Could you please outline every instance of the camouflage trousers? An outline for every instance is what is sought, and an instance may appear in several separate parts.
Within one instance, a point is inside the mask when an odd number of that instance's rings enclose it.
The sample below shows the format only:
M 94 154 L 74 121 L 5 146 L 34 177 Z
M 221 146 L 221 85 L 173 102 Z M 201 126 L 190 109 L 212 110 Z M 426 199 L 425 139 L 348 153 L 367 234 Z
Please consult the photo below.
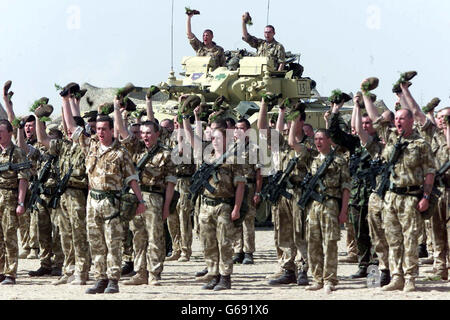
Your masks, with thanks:
M 409 279 L 409 278 L 417 278 L 419 269 L 418 262 L 418 239 L 421 225 L 423 224 L 423 220 L 416 208 L 419 200 L 417 197 L 396 194 L 392 192 L 388 191 L 385 197 L 385 204 L 383 208 L 383 220 L 385 228 L 386 239 L 389 246 L 389 266 L 392 276 Z
M 28 251 L 31 249 L 30 246 L 30 216 L 27 212 L 19 217 L 18 216 L 19 229 L 19 233 L 21 248 L 24 251 Z
M 190 180 L 189 178 L 181 178 L 177 180 L 177 184 L 175 188 L 181 195 L 176 208 L 176 213 L 170 215 L 167 221 L 170 234 L 173 243 L 172 248 L 173 252 L 181 252 L 182 256 L 190 258 L 192 251 L 192 228 L 191 215 L 194 209 L 194 206 L 189 198 L 188 200 Z
M 449 258 L 449 246 L 448 242 L 449 232 L 448 226 L 446 223 L 446 218 L 448 214 L 449 202 L 450 189 L 445 190 L 444 188 L 440 188 L 442 195 L 439 199 L 438 206 L 438 210 L 436 214 L 432 216 L 431 220 L 432 232 L 432 236 L 434 259 L 434 267 L 436 274 L 444 277 L 448 277 L 448 269 L 447 261 Z
M 279 212 L 278 207 L 276 207 L 272 205 L 270 205 L 271 215 L 272 222 L 274 226 L 274 243 L 277 256 L 277 261 L 281 268 L 282 258 L 283 252 L 279 246 L 279 230 L 280 228 L 279 223 L 280 221 L 279 216 Z
M 371 238 L 369 234 L 368 215 L 368 206 L 355 206 L 351 205 L 349 208 L 349 216 L 350 220 L 353 225 L 358 249 L 358 263 L 359 268 L 367 268 L 371 264 L 375 264 L 376 260 L 376 254 L 372 250 L 372 245 Z
M 109 199 L 97 200 L 93 199 L 89 193 L 87 201 L 87 222 L 88 238 L 93 262 L 94 276 L 96 280 L 104 280 L 108 279 L 115 280 L 119 280 L 121 273 L 121 248 L 123 233 L 123 227 L 119 217 L 105 222 L 105 218 L 117 213 L 119 209 L 119 202 L 114 200 L 114 205 Z
M 29 234 L 30 238 L 29 241 L 29 245 L 30 249 L 39 249 L 40 245 L 39 244 L 39 234 L 38 219 L 38 215 L 34 213 L 32 213 L 30 209 L 28 209 L 25 214 L 29 215 L 29 222 L 30 220 L 29 229 Z
M 233 271 L 233 248 L 232 244 L 236 234 L 236 229 L 231 219 L 232 205 L 221 203 L 216 206 L 210 206 L 204 203 L 201 204 L 199 219 L 200 225 L 200 239 L 203 244 L 205 261 L 208 269 L 208 274 L 213 275 L 220 275 L 224 276 L 231 275 Z
M 162 218 L 163 214 L 163 196 L 155 193 L 142 192 L 143 198 L 146 202 L 147 210 L 142 214 L 135 217 L 130 223 L 130 229 L 133 233 L 133 245 L 135 257 L 134 262 L 134 267 L 136 272 L 144 272 L 148 270 L 151 276 L 155 277 L 163 271 L 163 265 L 165 258 L 166 247 L 165 246 L 164 223 Z
M 419 230 L 419 236 L 418 241 L 419 245 L 423 244 L 425 245 L 429 255 L 429 257 L 433 257 L 433 252 L 432 233 L 431 220 L 426 220 L 421 222 Z
M 376 193 L 372 193 L 369 199 L 368 208 L 368 222 L 370 235 L 373 247 L 377 255 L 379 263 L 379 270 L 389 270 L 389 247 L 386 239 L 382 215 L 384 202 Z
M 340 239 L 340 231 L 338 218 L 340 210 L 338 203 L 336 199 L 327 199 L 321 204 L 313 200 L 307 207 L 307 229 L 308 251 L 309 264 L 313 278 L 316 283 L 338 285 L 337 273 L 338 259 L 338 249 L 337 244 Z
M 307 240 L 305 235 L 306 227 L 302 221 L 302 212 L 297 203 L 300 199 L 301 193 L 298 189 L 293 192 L 294 196 L 291 200 L 281 197 L 277 205 L 277 227 L 278 225 L 277 241 L 282 254 L 280 261 L 280 265 L 283 269 L 295 271 L 296 270 L 308 272 L 308 263 Z
M 11 277 L 16 278 L 18 266 L 18 243 L 17 230 L 19 224 L 16 212 L 18 195 L 17 191 L 9 190 L 0 190 L 0 215 L 1 219 L 0 232 L 0 274 Z
M 44 204 L 37 203 L 37 210 L 32 211 L 32 214 L 37 215 L 38 223 L 38 236 L 40 248 L 40 262 L 41 266 L 48 269 L 53 267 L 62 268 L 64 261 L 64 254 L 62 250 L 59 223 L 59 216 L 61 213 L 60 207 L 56 209 L 48 208 L 46 204 L 50 202 L 51 198 L 48 196 L 41 196 Z
M 124 232 L 123 233 L 122 246 L 123 250 L 122 255 L 122 261 L 128 262 L 132 262 L 133 260 L 133 234 L 130 228 L 130 222 L 126 221 L 122 222 Z
M 233 244 L 234 252 L 236 253 L 240 253 L 244 252 L 253 254 L 255 251 L 255 225 L 256 209 L 253 204 L 253 196 L 255 192 L 255 184 L 248 184 L 248 196 L 246 200 L 248 207 L 248 211 L 244 220 L 241 226 L 237 228 L 236 233 L 236 238 Z
M 62 196 L 60 200 L 61 212 L 59 216 L 59 223 L 61 238 L 62 249 L 64 253 L 64 262 L 63 271 L 65 275 L 69 276 L 75 273 L 82 278 L 87 279 L 90 266 L 89 247 L 87 239 L 86 214 L 86 195 L 83 190 L 68 188 Z
M 346 239 L 347 255 L 353 255 L 357 256 L 358 254 L 358 249 L 356 241 L 355 232 L 353 224 L 351 222 L 347 222 L 343 225 L 345 226 L 346 234 Z

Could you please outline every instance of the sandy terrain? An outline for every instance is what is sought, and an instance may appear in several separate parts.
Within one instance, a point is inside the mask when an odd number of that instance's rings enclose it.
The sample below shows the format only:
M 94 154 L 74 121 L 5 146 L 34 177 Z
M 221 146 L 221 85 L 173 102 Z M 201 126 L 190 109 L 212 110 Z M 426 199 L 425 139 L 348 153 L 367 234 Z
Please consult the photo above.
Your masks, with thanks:
M 417 282 L 418 291 L 412 293 L 404 293 L 399 291 L 386 293 L 375 289 L 368 289 L 364 280 L 351 280 L 347 277 L 357 270 L 356 264 L 340 264 L 338 270 L 340 281 L 337 291 L 328 296 L 322 290 L 317 292 L 309 292 L 296 285 L 273 287 L 267 285 L 266 275 L 275 271 L 277 267 L 275 261 L 275 252 L 273 244 L 273 231 L 268 229 L 257 229 L 256 235 L 257 249 L 255 256 L 255 265 L 245 266 L 241 265 L 235 266 L 232 282 L 233 289 L 217 293 L 201 289 L 202 283 L 194 282 L 194 274 L 204 267 L 198 239 L 194 239 L 192 260 L 188 263 L 166 262 L 162 277 L 162 286 L 158 287 L 144 286 L 131 286 L 120 285 L 120 293 L 113 295 L 87 295 L 83 292 L 88 288 L 69 285 L 53 286 L 54 277 L 30 278 L 27 273 L 31 270 L 36 270 L 39 266 L 39 260 L 20 260 L 17 285 L 12 287 L 2 286 L 0 293 L 0 299 L 5 300 L 147 300 L 285 300 L 391 300 L 450 300 L 450 283 L 442 282 L 424 281 L 432 266 L 420 266 L 420 275 Z M 339 243 L 339 255 L 345 254 L 345 231 L 342 231 L 342 239 Z M 88 286 L 92 285 L 95 281 L 89 280 Z

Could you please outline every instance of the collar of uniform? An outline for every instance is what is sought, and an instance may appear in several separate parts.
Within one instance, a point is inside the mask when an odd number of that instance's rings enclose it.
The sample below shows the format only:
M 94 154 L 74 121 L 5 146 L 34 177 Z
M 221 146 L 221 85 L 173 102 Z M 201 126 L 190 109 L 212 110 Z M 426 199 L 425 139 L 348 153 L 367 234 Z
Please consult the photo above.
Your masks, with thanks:
M 14 145 L 13 146 L 12 140 L 7 147 L 8 148 L 2 149 L 1 153 L 4 155 L 5 154 L 9 154 Z
M 117 144 L 118 144 L 118 140 L 116 139 L 114 139 L 112 144 L 109 146 L 103 146 L 103 152 L 102 149 L 102 145 L 100 141 L 98 141 L 98 146 L 99 156 L 101 156 L 107 153 L 111 150 L 115 148 L 116 148 Z

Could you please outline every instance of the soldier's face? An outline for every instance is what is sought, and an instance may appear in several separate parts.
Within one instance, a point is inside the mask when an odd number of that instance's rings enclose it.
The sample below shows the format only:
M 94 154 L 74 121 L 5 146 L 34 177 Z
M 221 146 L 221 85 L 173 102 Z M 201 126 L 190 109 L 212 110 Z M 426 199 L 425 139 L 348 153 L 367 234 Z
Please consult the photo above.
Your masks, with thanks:
M 414 120 L 412 117 L 409 117 L 407 110 L 398 110 L 395 116 L 395 127 L 396 127 L 399 134 L 405 133 L 403 134 L 409 135 L 412 131 Z
M 105 121 L 101 121 L 103 122 L 97 122 L 96 125 L 96 130 L 100 143 L 106 146 L 109 146 L 112 142 L 114 130 L 112 130 L 114 129 L 109 127 L 109 122 Z
M 10 143 L 12 136 L 12 132 L 8 132 L 6 125 L 0 125 L 0 145 L 5 146 L 6 146 Z
M 275 33 L 272 28 L 268 27 L 267 26 L 264 30 L 265 41 L 266 40 L 268 42 L 272 42 L 274 38 Z
M 161 127 L 167 129 L 171 134 L 174 130 L 174 124 L 169 121 L 164 121 L 161 123 Z
M 211 44 L 213 39 L 213 35 L 209 32 L 204 32 L 203 35 L 203 42 L 206 46 L 207 45 Z
M 208 126 L 207 126 L 204 131 L 204 137 L 205 141 L 211 141 L 211 128 Z
M 362 120 L 362 124 L 363 130 L 367 132 L 367 133 L 371 135 L 375 133 L 375 129 L 373 128 L 373 124 L 371 119 L 369 118 L 371 117 L 363 117 Z
M 447 124 L 445 120 L 446 115 L 447 116 L 450 116 L 450 109 L 446 109 L 439 112 L 438 113 L 436 118 L 437 120 L 437 124 L 438 128 L 442 130 L 447 128 Z
M 303 127 L 303 130 L 306 136 L 307 135 L 308 137 L 312 137 L 314 136 L 314 132 L 311 126 L 307 125 Z
M 25 131 L 26 138 L 29 139 L 33 138 L 35 135 L 35 121 L 31 121 L 33 122 L 27 122 L 24 127 Z
M 328 154 L 331 148 L 331 139 L 326 136 L 325 133 L 321 132 L 319 132 L 315 134 L 314 139 L 315 144 L 318 151 L 322 154 Z
M 139 138 L 140 136 L 140 126 L 138 125 L 135 125 L 131 126 L 131 131 L 135 136 Z
M 241 123 L 237 123 L 235 126 L 234 132 L 234 136 L 235 140 L 241 140 L 244 136 L 244 135 L 247 130 L 246 124 L 242 122 Z
M 155 132 L 152 126 L 141 126 L 141 138 L 142 140 L 145 144 L 147 148 L 148 148 L 156 144 L 159 137 L 159 132 Z
M 216 153 L 222 153 L 225 148 L 225 142 L 226 140 L 224 136 L 221 131 L 217 130 L 214 130 L 211 137 L 213 147 Z

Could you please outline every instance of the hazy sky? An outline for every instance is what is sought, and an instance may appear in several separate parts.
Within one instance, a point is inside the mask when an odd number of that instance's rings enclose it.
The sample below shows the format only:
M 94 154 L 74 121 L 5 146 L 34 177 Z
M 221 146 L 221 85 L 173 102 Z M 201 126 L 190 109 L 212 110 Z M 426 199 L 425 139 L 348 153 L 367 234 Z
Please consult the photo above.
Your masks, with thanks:
M 38 1 L 20 0 L 0 0 L 0 84 L 12 79 L 16 114 L 25 114 L 33 101 L 46 95 L 59 112 L 60 100 L 53 84 L 65 85 L 72 80 L 81 84 L 86 82 L 99 87 L 119 87 L 129 82 L 141 87 L 156 84 L 167 79 L 171 63 L 171 0 L 159 1 L 129 0 L 125 1 L 105 0 L 42 0 Z M 380 78 L 380 87 L 374 91 L 391 109 L 396 101 L 391 90 L 401 71 L 417 70 L 419 74 L 410 89 L 420 105 L 424 105 L 437 95 L 442 101 L 439 107 L 450 106 L 450 1 L 442 0 L 347 0 L 341 1 L 327 0 L 305 1 L 270 0 L 269 23 L 276 27 L 276 39 L 284 45 L 286 50 L 301 54 L 301 62 L 305 69 L 304 75 L 315 79 L 320 93 L 327 96 L 335 87 L 348 92 L 356 92 L 364 77 L 375 76 Z M 248 28 L 251 34 L 262 37 L 267 20 L 267 0 L 228 1 L 174 0 L 174 69 L 178 74 L 182 57 L 194 54 L 186 39 L 184 6 L 200 10 L 202 15 L 193 17 L 193 31 L 200 38 L 205 28 L 214 30 L 216 42 L 225 49 L 250 48 L 241 38 L 241 17 L 243 12 L 250 11 L 254 25 Z

